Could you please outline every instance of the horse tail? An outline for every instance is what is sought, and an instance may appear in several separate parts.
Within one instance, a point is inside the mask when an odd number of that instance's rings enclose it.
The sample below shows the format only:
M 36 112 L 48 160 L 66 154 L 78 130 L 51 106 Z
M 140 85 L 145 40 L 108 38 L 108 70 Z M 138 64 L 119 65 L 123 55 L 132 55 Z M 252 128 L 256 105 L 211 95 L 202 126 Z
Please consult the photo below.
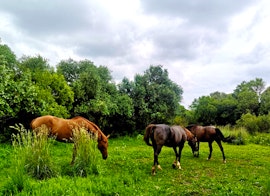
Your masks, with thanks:
M 155 126 L 154 124 L 151 124 L 147 126 L 145 132 L 144 136 L 144 140 L 148 146 L 152 146 L 152 145 L 149 140 L 152 133 L 152 131 Z
M 229 140 L 227 136 L 226 139 L 219 128 L 215 128 L 215 130 L 219 138 L 224 142 L 228 142 L 229 144 Z

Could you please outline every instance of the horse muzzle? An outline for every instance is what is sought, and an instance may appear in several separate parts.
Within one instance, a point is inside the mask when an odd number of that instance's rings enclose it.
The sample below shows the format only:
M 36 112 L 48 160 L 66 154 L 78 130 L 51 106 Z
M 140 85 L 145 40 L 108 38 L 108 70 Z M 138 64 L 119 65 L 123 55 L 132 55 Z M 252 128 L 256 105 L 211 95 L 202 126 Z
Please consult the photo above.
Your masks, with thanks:
M 102 156 L 104 160 L 106 160 L 108 156 L 109 155 L 104 155 Z
M 194 151 L 193 154 L 194 157 L 199 157 L 199 151 Z

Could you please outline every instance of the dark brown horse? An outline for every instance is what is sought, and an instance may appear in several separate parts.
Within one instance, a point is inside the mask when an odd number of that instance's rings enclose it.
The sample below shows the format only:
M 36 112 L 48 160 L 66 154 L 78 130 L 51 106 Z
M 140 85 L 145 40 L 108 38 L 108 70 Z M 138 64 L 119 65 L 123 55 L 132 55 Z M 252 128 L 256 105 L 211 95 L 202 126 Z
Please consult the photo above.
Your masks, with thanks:
M 212 146 L 213 141 L 216 141 L 222 153 L 223 157 L 223 162 L 226 163 L 226 160 L 223 148 L 221 141 L 226 142 L 228 142 L 227 138 L 225 138 L 221 131 L 217 128 L 213 126 L 204 126 L 194 125 L 190 125 L 186 127 L 188 129 L 196 136 L 198 144 L 197 146 L 198 148 L 197 155 L 194 151 L 193 154 L 193 155 L 199 157 L 199 143 L 202 142 L 208 142 L 209 147 L 210 151 L 208 158 L 209 161 L 211 157 L 213 149 Z
M 148 146 L 153 146 L 154 154 L 154 164 L 152 168 L 152 174 L 155 175 L 156 171 L 156 167 L 161 170 L 161 166 L 159 164 L 158 160 L 158 156 L 161 151 L 163 145 L 173 148 L 176 156 L 176 158 L 173 164 L 173 167 L 175 168 L 181 169 L 180 161 L 181 157 L 181 153 L 184 146 L 185 141 L 189 140 L 189 145 L 191 145 L 191 147 L 195 149 L 196 145 L 196 139 L 192 133 L 188 130 L 180 126 L 173 126 L 171 127 L 167 125 L 163 124 L 151 124 L 146 127 L 144 138 L 144 140 Z M 178 153 L 177 151 L 177 147 L 179 148 Z M 151 138 L 151 142 L 150 144 L 150 140 Z
M 103 159 L 106 159 L 108 155 L 107 149 L 108 147 L 108 137 L 103 134 L 103 133 L 97 125 L 90 121 L 82 117 L 78 116 L 71 119 L 66 119 L 60 118 L 53 116 L 48 115 L 46 116 L 42 116 L 35 119 L 31 121 L 31 127 L 33 131 L 37 133 L 41 131 L 41 126 L 46 126 L 49 132 L 48 134 L 51 135 L 55 136 L 58 141 L 72 141 L 72 135 L 74 130 L 80 130 L 80 128 L 82 128 L 92 134 L 97 135 L 98 148 L 100 151 L 102 155 Z

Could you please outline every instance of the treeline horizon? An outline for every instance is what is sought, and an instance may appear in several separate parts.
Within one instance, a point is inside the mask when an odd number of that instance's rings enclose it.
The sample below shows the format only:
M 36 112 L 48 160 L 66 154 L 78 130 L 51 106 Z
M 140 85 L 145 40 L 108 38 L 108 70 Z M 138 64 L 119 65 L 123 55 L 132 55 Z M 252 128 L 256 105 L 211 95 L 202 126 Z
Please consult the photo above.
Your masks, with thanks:
M 161 65 L 151 65 L 142 74 L 136 73 L 133 80 L 124 77 L 119 84 L 115 83 L 108 68 L 104 66 L 97 66 L 89 60 L 76 61 L 72 59 L 63 60 L 54 67 L 49 65 L 48 60 L 39 55 L 33 57 L 23 56 L 18 59 L 12 50 L 6 45 L 0 43 L 0 74 L 1 78 L 0 87 L 0 140 L 4 140 L 9 137 L 12 132 L 9 127 L 17 123 L 21 123 L 28 128 L 32 118 L 44 115 L 52 115 L 64 118 L 69 118 L 75 116 L 82 116 L 96 123 L 106 134 L 113 133 L 117 135 L 133 135 L 141 132 L 150 123 L 156 123 L 179 124 L 184 126 L 188 124 L 217 125 L 230 125 L 253 126 L 248 132 L 269 132 L 270 126 L 270 88 L 265 86 L 263 79 L 259 78 L 249 81 L 242 81 L 232 93 L 214 92 L 209 95 L 194 99 L 189 109 L 180 104 L 182 100 L 183 88 L 171 80 L 167 70 Z

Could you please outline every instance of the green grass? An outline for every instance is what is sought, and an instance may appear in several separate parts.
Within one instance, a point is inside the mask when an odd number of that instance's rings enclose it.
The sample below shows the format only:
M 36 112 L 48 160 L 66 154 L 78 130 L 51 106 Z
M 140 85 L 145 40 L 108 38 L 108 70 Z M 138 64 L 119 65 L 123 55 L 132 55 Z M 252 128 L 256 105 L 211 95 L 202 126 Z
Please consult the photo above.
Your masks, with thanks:
M 97 150 L 98 165 L 98 174 L 90 174 L 85 177 L 81 177 L 72 175 L 73 170 L 70 164 L 72 158 L 73 144 L 69 143 L 61 143 L 50 140 L 50 149 L 53 162 L 58 169 L 58 176 L 42 180 L 37 180 L 25 174 L 24 178 L 27 182 L 21 191 L 16 194 L 21 195 L 269 195 L 270 191 L 270 159 L 269 154 L 270 150 L 269 146 L 255 144 L 239 145 L 231 145 L 223 143 L 225 154 L 227 158 L 227 163 L 223 165 L 221 152 L 215 143 L 212 145 L 214 150 L 210 161 L 206 161 L 209 151 L 207 143 L 201 143 L 200 148 L 200 158 L 193 158 L 190 147 L 186 144 L 183 150 L 181 162 L 182 170 L 176 170 L 171 167 L 175 157 L 172 148 L 163 147 L 159 159 L 161 165 L 164 170 L 158 170 L 155 176 L 151 176 L 151 169 L 153 162 L 153 149 L 144 143 L 141 136 L 134 138 L 125 137 L 109 140 L 109 156 L 107 160 L 102 160 L 102 155 Z M 12 164 L 13 150 L 12 145 L 0 144 L 0 175 L 1 179 L 0 184 L 0 195 L 5 192 L 12 173 Z

